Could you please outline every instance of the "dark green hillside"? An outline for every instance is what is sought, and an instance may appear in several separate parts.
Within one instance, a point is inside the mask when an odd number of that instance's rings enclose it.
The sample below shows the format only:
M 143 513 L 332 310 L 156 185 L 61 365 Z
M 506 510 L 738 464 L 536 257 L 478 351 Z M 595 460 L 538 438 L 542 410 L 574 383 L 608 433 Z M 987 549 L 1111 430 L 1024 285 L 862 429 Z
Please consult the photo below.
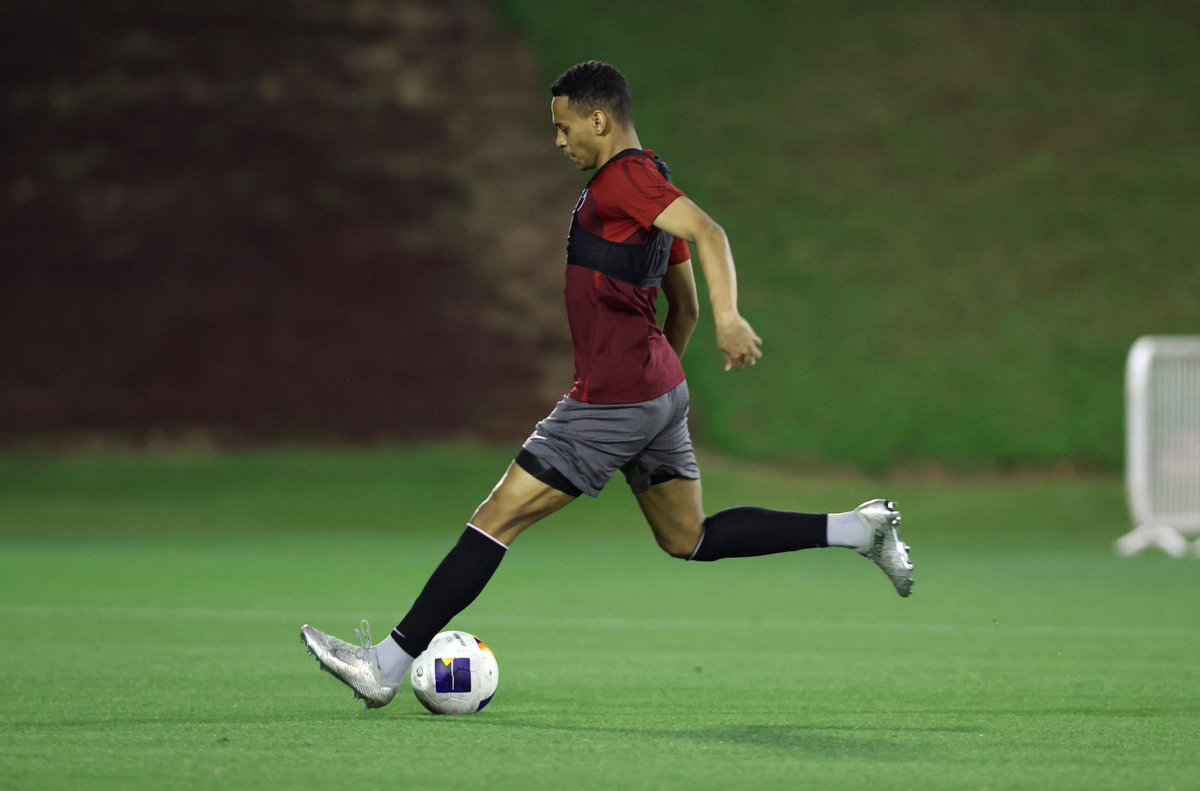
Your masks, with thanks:
M 0 4 L 0 30 L 10 33 L 0 55 L 0 445 L 109 436 L 141 442 L 198 436 L 207 441 L 405 441 L 465 434 L 513 441 L 546 412 L 570 376 L 570 347 L 562 317 L 560 273 L 541 264 L 560 256 L 562 219 L 544 195 L 571 194 L 572 174 L 526 164 L 547 161 L 535 114 L 538 72 L 486 4 L 416 0 L 346 3 L 331 0 L 200 1 L 103 0 L 85 4 L 42 0 Z M 490 127 L 495 147 L 480 147 L 466 132 L 489 101 L 524 110 L 506 115 Z
M 575 61 L 595 57 L 618 63 L 632 80 L 641 140 L 669 159 L 679 184 L 728 228 L 740 266 L 743 310 L 766 340 L 766 359 L 752 375 L 726 379 L 716 365 L 710 328 L 705 326 L 688 358 L 698 430 L 705 441 L 739 453 L 883 466 L 915 462 L 988 467 L 1069 463 L 1112 470 L 1122 462 L 1122 365 L 1130 343 L 1142 333 L 1200 333 L 1200 7 L 1186 3 L 686 3 L 647 15 L 646 4 L 617 0 L 585 18 L 573 4 L 502 0 L 499 5 L 539 60 L 547 79 Z

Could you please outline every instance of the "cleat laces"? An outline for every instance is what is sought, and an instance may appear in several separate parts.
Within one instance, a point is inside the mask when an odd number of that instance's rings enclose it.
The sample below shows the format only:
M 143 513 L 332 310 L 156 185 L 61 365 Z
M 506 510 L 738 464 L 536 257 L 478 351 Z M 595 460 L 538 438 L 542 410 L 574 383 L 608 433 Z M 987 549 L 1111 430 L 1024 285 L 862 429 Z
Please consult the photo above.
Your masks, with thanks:
M 373 641 L 369 622 L 364 618 L 360 623 L 360 627 L 354 630 L 355 635 L 359 642 L 360 647 L 354 651 L 356 657 L 368 663 L 368 665 L 373 665 L 374 661 L 370 656 L 370 652 L 373 647 Z

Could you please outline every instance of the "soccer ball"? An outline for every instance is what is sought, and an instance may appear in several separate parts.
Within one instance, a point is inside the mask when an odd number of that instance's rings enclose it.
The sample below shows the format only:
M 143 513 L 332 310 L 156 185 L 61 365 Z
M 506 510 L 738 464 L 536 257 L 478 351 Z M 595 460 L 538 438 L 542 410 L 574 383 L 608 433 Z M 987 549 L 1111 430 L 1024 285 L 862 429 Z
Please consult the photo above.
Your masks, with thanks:
M 459 631 L 446 631 L 436 635 L 427 648 L 413 663 L 410 675 L 413 691 L 419 701 L 433 714 L 448 715 L 476 713 L 491 703 L 498 685 L 499 673 L 496 658 L 489 647 L 473 635 Z

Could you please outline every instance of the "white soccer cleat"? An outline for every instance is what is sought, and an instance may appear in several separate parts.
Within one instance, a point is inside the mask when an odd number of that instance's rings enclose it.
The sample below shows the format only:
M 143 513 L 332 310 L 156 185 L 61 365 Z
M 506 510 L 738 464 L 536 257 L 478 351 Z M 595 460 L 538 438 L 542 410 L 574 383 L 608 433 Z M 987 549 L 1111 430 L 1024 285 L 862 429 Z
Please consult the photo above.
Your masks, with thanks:
M 902 517 L 892 500 L 876 499 L 861 504 L 854 510 L 866 527 L 871 530 L 871 542 L 867 549 L 857 551 L 881 568 L 888 577 L 901 597 L 907 597 L 911 594 L 913 583 L 911 575 L 913 567 L 908 555 L 909 547 L 900 540 L 897 529 Z
M 300 636 L 309 653 L 316 658 L 321 668 L 352 689 L 355 698 L 363 700 L 366 708 L 378 708 L 389 704 L 396 694 L 396 687 L 387 685 L 383 682 L 370 635 L 369 625 L 365 619 L 355 633 L 361 644 L 356 646 L 326 634 L 306 624 L 301 628 Z

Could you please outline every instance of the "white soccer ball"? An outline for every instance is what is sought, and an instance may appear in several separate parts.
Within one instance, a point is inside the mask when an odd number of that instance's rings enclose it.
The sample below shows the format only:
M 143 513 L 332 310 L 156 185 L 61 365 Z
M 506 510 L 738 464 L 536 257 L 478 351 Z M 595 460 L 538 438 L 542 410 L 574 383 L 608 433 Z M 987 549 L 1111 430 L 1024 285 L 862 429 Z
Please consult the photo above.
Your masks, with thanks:
M 492 650 L 474 635 L 459 631 L 446 631 L 436 635 L 426 650 L 414 661 L 410 674 L 413 691 L 419 701 L 432 713 L 442 715 L 470 714 L 480 711 L 490 703 L 497 689 L 499 677 L 498 665 Z

